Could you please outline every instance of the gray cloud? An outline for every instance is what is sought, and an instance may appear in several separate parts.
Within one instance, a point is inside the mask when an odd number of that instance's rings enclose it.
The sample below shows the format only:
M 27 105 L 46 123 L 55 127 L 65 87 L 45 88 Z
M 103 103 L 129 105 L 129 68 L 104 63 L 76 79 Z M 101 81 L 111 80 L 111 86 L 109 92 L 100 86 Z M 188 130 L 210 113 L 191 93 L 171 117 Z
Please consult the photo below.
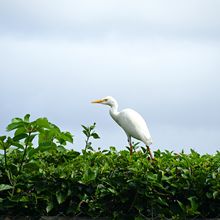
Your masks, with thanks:
M 198 38 L 210 37 L 214 38 L 219 37 L 220 31 L 220 25 L 218 9 L 220 5 L 219 1 L 213 0 L 209 2 L 202 0 L 178 2 L 174 1 L 146 1 L 140 0 L 135 2 L 129 1 L 79 1 L 63 1 L 62 4 L 58 1 L 24 1 L 26 0 L 19 1 L 16 0 L 8 2 L 2 2 L 0 12 L 1 28 L 2 32 L 19 34 L 23 37 L 30 35 L 37 37 L 47 34 L 53 35 L 53 39 L 60 36 L 67 38 L 87 39 L 88 33 L 90 39 L 94 38 L 97 39 L 112 35 L 122 35 L 131 36 L 138 38 L 149 36 L 178 36 L 184 38 L 196 36 Z
M 0 69 L 1 79 L 0 98 L 2 103 L 0 127 L 2 131 L 11 118 L 30 112 L 34 117 L 45 116 L 65 129 L 73 130 L 76 135 L 76 144 L 83 145 L 83 138 L 79 131 L 80 125 L 96 122 L 103 138 L 99 143 L 103 146 L 113 145 L 125 147 L 126 141 L 125 136 L 114 123 L 108 115 L 108 110 L 102 106 L 96 106 L 89 104 L 90 100 L 104 96 L 111 95 L 118 99 L 120 108 L 130 107 L 136 109 L 146 118 L 152 133 L 155 147 L 165 147 L 179 151 L 183 148 L 195 147 L 202 152 L 213 152 L 220 148 L 218 139 L 220 119 L 219 115 L 220 107 L 219 75 L 220 35 L 220 16 L 218 12 L 219 1 L 185 1 L 178 4 L 174 1 L 148 1 L 139 1 L 135 2 L 127 1 L 79 1 L 65 1 L 61 3 L 56 1 L 16 1 L 12 3 L 1 2 L 0 13 L 0 54 L 1 64 Z

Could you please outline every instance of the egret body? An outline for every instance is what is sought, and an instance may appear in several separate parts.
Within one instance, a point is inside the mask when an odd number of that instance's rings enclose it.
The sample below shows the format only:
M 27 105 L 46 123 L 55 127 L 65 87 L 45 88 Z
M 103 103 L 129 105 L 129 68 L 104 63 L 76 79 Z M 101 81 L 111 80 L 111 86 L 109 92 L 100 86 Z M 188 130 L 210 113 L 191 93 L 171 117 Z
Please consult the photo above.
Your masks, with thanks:
M 135 111 L 131 109 L 125 109 L 119 112 L 118 109 L 118 104 L 116 100 L 112 97 L 111 96 L 107 96 L 107 97 L 97 100 L 91 102 L 94 103 L 98 103 L 110 106 L 111 107 L 109 112 L 114 121 L 124 130 L 127 136 L 130 147 L 130 153 L 132 156 L 132 148 L 131 137 L 135 138 L 143 142 L 146 146 L 150 154 L 151 159 L 153 159 L 153 157 L 149 147 L 152 143 L 152 139 L 145 121 L 141 115 Z

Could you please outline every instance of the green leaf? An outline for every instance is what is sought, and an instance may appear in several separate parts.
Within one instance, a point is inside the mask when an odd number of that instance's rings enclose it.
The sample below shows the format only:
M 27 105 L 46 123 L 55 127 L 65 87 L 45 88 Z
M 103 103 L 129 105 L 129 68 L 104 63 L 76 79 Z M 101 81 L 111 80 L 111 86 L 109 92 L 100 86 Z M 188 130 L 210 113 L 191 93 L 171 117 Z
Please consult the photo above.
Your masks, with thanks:
M 0 141 L 4 141 L 6 138 L 6 136 L 0 136 Z
M 213 195 L 211 194 L 213 193 L 207 192 L 206 195 L 207 198 L 210 199 L 211 199 Z
M 87 183 L 96 179 L 98 171 L 97 169 L 91 169 L 89 166 L 85 171 L 84 176 L 83 174 L 83 179 L 85 183 Z
M 216 173 L 214 171 L 212 174 L 212 178 L 215 179 L 216 179 Z
M 169 207 L 169 206 L 165 199 L 163 199 L 160 197 L 158 197 L 158 202 L 162 205 Z
M 20 149 L 24 149 L 24 146 L 18 142 L 16 141 L 11 140 L 10 142 L 11 146 L 14 146 Z
M 21 135 L 19 134 L 27 133 L 27 132 L 26 128 L 22 127 L 19 128 L 15 131 L 14 136 Z
M 82 126 L 84 130 L 88 130 L 88 128 L 86 126 L 82 125 L 80 126 Z
M 219 192 L 218 191 L 214 191 L 213 194 L 213 198 L 216 199 L 219 194 Z
M 0 191 L 9 190 L 7 189 L 11 189 L 14 188 L 10 185 L 4 184 L 0 184 Z
M 67 193 L 62 192 L 58 191 L 57 193 L 56 191 L 56 195 L 57 201 L 60 205 L 61 204 L 64 202 L 65 202 L 67 195 Z
M 91 143 L 89 143 L 86 145 L 86 149 L 89 150 L 94 151 L 93 146 L 92 148 Z
M 109 147 L 111 152 L 116 152 L 116 148 L 113 146 L 111 146 Z
M 37 152 L 37 148 L 30 147 L 28 148 L 27 149 L 27 154 L 29 158 L 32 158 L 34 154 L 38 153 Z M 37 162 L 38 162 L 38 161 L 37 160 Z
M 48 213 L 53 209 L 54 205 L 52 201 L 49 201 L 46 208 L 47 213 Z
M 67 142 L 73 143 L 73 137 L 71 133 L 69 132 L 62 132 L 61 137 L 62 137 L 64 141 L 69 141 Z
M 25 122 L 29 122 L 30 114 L 26 114 L 24 117 L 24 120 Z
M 23 122 L 15 122 L 17 123 L 12 123 L 8 125 L 6 129 L 8 130 L 6 131 L 11 131 L 18 128 L 23 126 Z
M 13 118 L 11 122 L 12 123 L 17 123 L 22 122 L 24 121 L 20 118 Z
M 91 126 L 90 127 L 90 131 L 94 130 L 94 129 L 96 125 L 96 123 L 95 123 Z
M 185 212 L 186 208 L 185 207 L 181 201 L 177 200 L 177 202 L 182 210 L 183 211 Z
M 161 182 L 163 176 L 164 176 L 162 171 L 159 171 L 157 177 L 157 181 L 160 182 Z
M 149 173 L 148 172 L 147 178 L 151 180 L 152 181 L 156 181 L 157 179 L 157 174 Z
M 4 141 L 6 138 L 6 136 L 0 136 L 0 148 L 1 150 L 5 150 L 6 147 Z
M 25 144 L 32 143 L 33 139 L 35 138 L 37 134 L 33 134 L 29 136 L 25 139 L 25 143 L 27 143 Z
M 31 172 L 40 170 L 39 169 L 39 163 L 33 161 L 31 162 L 30 162 L 24 165 L 24 168 L 27 173 L 27 170 L 31 171 Z
M 55 150 L 56 148 L 57 147 L 55 143 L 47 142 L 43 142 L 45 143 L 41 143 L 37 148 L 38 151 L 42 152 L 51 150 Z
M 190 197 L 188 199 L 190 202 L 192 210 L 195 211 L 198 209 L 198 199 L 194 196 Z
M 39 127 L 37 128 L 45 128 L 50 129 L 51 127 L 51 125 L 47 118 L 41 118 L 37 119 L 34 123 Z
M 95 139 L 99 139 L 100 138 L 98 134 L 96 133 L 92 133 L 91 136 Z
M 115 189 L 111 188 L 106 189 L 113 194 L 117 195 L 118 193 Z
M 49 142 L 48 144 L 46 143 L 44 144 L 42 144 L 38 146 L 37 150 L 41 151 L 41 152 L 50 150 L 51 148 L 51 146 Z
M 22 134 L 16 135 L 17 136 L 13 137 L 13 141 L 18 141 L 23 139 L 29 136 L 25 133 L 20 133 Z
M 27 196 L 23 196 L 18 200 L 21 202 L 29 202 L 29 197 Z
M 83 130 L 83 132 L 88 138 L 90 135 L 90 134 L 87 130 Z

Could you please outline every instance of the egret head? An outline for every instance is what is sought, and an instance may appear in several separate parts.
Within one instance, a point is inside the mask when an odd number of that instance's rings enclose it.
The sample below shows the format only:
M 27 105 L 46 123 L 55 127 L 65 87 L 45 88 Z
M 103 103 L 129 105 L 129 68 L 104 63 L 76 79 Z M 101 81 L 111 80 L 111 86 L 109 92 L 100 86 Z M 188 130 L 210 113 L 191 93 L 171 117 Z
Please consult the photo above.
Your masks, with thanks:
M 111 107 L 117 104 L 116 100 L 112 97 L 110 96 L 108 96 L 104 98 L 97 100 L 91 102 L 93 103 L 97 103 L 111 106 Z

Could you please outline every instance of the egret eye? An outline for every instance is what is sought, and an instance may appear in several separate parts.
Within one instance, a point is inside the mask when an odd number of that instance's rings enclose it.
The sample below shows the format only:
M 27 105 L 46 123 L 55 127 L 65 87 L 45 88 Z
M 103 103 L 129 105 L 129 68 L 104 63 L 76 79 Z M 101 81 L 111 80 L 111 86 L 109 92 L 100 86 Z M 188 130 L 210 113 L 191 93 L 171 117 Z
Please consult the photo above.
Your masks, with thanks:
M 105 102 L 109 101 L 107 100 L 109 99 L 104 99 Z

